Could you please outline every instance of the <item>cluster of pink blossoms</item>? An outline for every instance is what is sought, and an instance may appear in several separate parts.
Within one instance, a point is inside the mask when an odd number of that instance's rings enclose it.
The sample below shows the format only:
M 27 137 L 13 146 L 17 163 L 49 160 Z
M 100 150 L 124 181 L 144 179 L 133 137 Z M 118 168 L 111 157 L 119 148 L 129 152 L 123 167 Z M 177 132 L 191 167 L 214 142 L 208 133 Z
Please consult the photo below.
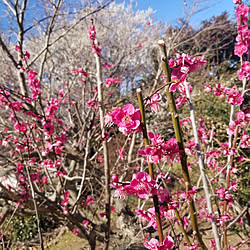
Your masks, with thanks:
M 106 115 L 105 118 L 106 123 L 114 122 L 117 126 L 118 125 L 120 131 L 125 134 L 129 134 L 136 131 L 140 131 L 141 130 L 140 125 L 140 121 L 141 117 L 139 109 L 135 109 L 133 105 L 131 104 L 127 104 L 122 107 L 123 108 L 119 107 L 113 108 L 113 112 Z
M 157 239 L 153 238 L 148 242 L 144 243 L 144 245 L 147 249 L 156 250 L 169 250 L 173 249 L 174 242 L 171 236 L 167 236 L 161 244 L 159 242 Z
M 232 105 L 241 105 L 244 100 L 243 96 L 235 89 L 237 89 L 235 85 L 232 89 L 227 89 L 221 86 L 219 82 L 216 87 L 213 88 L 214 94 L 216 96 L 223 98 L 227 96 L 227 102 Z M 204 86 L 207 92 L 211 92 L 212 91 L 212 87 L 210 85 L 206 84 L 204 84 Z
M 241 110 L 236 113 L 236 118 L 235 120 L 230 122 L 229 124 L 229 128 L 227 128 L 227 133 L 233 135 L 234 135 L 236 127 L 237 125 L 239 129 L 239 132 L 242 130 L 240 129 L 248 125 L 250 121 L 250 107 L 247 107 L 249 108 L 245 110 Z
M 236 38 L 237 43 L 235 47 L 234 53 L 240 57 L 241 57 L 245 54 L 249 54 L 248 53 L 250 42 L 250 32 L 247 25 L 248 19 L 248 17 L 249 7 L 241 2 L 241 0 L 234 0 L 234 3 L 237 4 L 236 11 L 237 20 L 238 28 L 238 34 Z M 250 63 L 247 61 L 242 64 L 241 68 L 238 72 L 239 81 L 244 79 L 249 80 L 250 76 Z
M 92 46 L 91 44 L 93 52 L 94 53 L 95 53 L 99 55 L 100 55 L 101 51 L 101 49 L 96 43 L 96 36 L 95 27 L 96 26 L 93 25 L 89 26 L 89 37 L 91 41 L 92 39 Z
M 157 192 L 157 183 L 153 180 L 151 178 L 148 173 L 142 172 L 138 172 L 138 173 L 134 175 L 130 183 L 128 182 L 119 183 L 117 182 L 110 186 L 116 188 L 114 195 L 114 197 L 123 199 L 126 195 L 127 194 L 131 195 L 135 195 L 139 198 L 143 199 L 148 197 L 151 195 L 155 195 Z
M 187 102 L 185 86 L 184 87 L 184 82 L 186 79 L 188 74 L 192 73 L 192 72 L 200 70 L 206 63 L 206 61 L 204 61 L 204 57 L 199 58 L 195 57 L 191 58 L 189 55 L 185 54 L 179 55 L 181 54 L 176 54 L 177 60 L 172 59 L 172 57 L 169 61 L 169 67 L 172 68 L 171 79 L 175 81 L 175 82 L 171 84 L 169 89 L 171 93 L 172 92 L 178 91 L 180 95 L 176 98 L 176 105 L 177 109 L 182 105 Z M 190 84 L 189 87 L 190 92 L 192 92 L 192 87 Z M 164 79 L 164 74 L 163 77 Z
M 185 54 L 179 55 L 181 54 L 176 54 L 177 59 L 175 60 L 171 58 L 169 61 L 169 67 L 172 68 L 172 80 L 176 80 L 176 82 L 171 84 L 170 89 L 170 91 L 175 92 L 179 84 L 183 82 L 186 78 L 188 74 L 192 73 L 192 72 L 200 70 L 206 63 L 206 61 L 204 61 L 204 57 L 202 57 L 198 59 L 197 57 L 191 58 L 189 55 Z
M 150 139 L 152 144 L 144 149 L 145 150 L 138 150 L 138 153 L 143 156 L 147 156 L 150 162 L 159 163 L 162 159 L 165 161 L 171 160 L 169 161 L 172 162 L 179 156 L 180 151 L 175 139 L 173 138 L 169 139 L 169 141 L 164 141 L 161 137 L 160 135 L 150 132 L 149 131 L 148 136 Z
M 28 72 L 28 78 L 27 76 L 28 85 L 32 90 L 32 100 L 36 100 L 38 96 L 38 94 L 39 96 L 41 92 L 40 89 L 41 85 L 39 81 L 36 77 L 37 76 L 37 72 L 31 70 L 29 71 Z
M 22 66 L 19 66 L 19 70 L 22 72 L 26 72 L 28 74 L 27 79 L 28 86 L 30 87 L 32 91 L 32 100 L 30 98 L 25 98 L 25 101 L 31 103 L 31 100 L 35 101 L 40 94 L 41 94 L 41 90 L 40 89 L 41 85 L 39 81 L 36 77 L 37 77 L 37 72 L 30 70 L 26 69 Z M 30 55 L 28 51 L 27 50 L 24 54 L 23 59 L 23 64 L 27 63 L 28 59 L 30 59 Z M 21 52 L 21 50 L 20 46 L 16 45 L 15 48 L 15 49 L 17 52 Z
M 109 87 L 113 84 L 118 82 L 120 80 L 117 78 L 107 78 L 106 81 L 106 86 Z

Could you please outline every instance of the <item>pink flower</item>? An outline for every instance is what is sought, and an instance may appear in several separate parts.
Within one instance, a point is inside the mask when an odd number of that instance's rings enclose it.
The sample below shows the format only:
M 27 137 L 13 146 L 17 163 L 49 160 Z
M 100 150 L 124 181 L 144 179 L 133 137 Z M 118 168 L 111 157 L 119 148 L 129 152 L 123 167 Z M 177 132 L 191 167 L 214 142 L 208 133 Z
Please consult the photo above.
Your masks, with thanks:
M 113 65 L 112 64 L 108 64 L 106 61 L 102 67 L 105 68 L 107 67 L 108 69 L 112 68 Z
M 233 105 L 241 105 L 244 100 L 243 96 L 236 90 L 236 86 L 234 86 L 234 87 L 227 91 L 226 92 L 228 96 L 228 100 L 227 98 L 228 103 L 232 104 Z
M 215 240 L 210 240 L 210 244 L 209 247 L 214 250 L 216 250 L 216 247 Z
M 144 246 L 148 249 L 155 250 L 159 249 L 159 241 L 157 239 L 153 238 L 149 241 L 150 242 L 144 243 Z
M 230 183 L 229 190 L 232 190 L 234 193 L 238 188 L 238 186 L 236 182 L 236 179 Z
M 96 37 L 95 27 L 96 26 L 93 25 L 89 26 L 89 39 L 93 41 L 97 38 Z
M 171 84 L 170 89 L 168 90 L 175 92 L 178 85 L 184 81 L 189 73 L 200 70 L 200 68 L 202 68 L 206 62 L 204 61 L 204 57 L 202 57 L 199 59 L 196 57 L 192 58 L 188 55 L 183 53 L 182 55 L 178 54 L 176 54 L 177 59 L 175 63 L 170 58 L 169 62 L 170 60 L 169 64 L 172 66 L 179 66 L 172 69 L 172 80 L 177 80 L 175 83 Z
M 102 218 L 107 214 L 105 212 L 99 212 L 100 217 Z
M 187 198 L 186 192 L 185 192 L 181 190 L 180 193 L 183 199 L 188 200 L 192 199 L 192 198 L 197 191 L 197 187 L 195 186 L 191 189 L 193 190 L 188 190 L 188 196 Z
M 14 128 L 16 129 L 18 133 L 22 133 L 20 132 L 25 133 L 27 132 L 27 126 L 25 122 L 23 120 L 22 123 L 17 122 L 14 124 Z
M 248 19 L 247 17 L 249 9 L 248 6 L 244 5 L 245 4 L 241 4 L 236 7 L 236 8 L 237 24 L 239 25 L 243 24 L 247 24 Z
M 104 159 L 100 156 L 97 157 L 98 162 L 102 162 L 103 160 Z
M 113 84 L 118 82 L 120 80 L 117 78 L 107 78 L 106 81 L 106 86 L 109 87 Z
M 93 53 L 98 54 L 96 55 L 100 55 L 102 50 L 103 49 L 99 48 L 101 47 L 95 44 L 92 44 L 92 49 Z
M 110 185 L 115 188 L 116 188 L 116 189 L 113 195 L 114 198 L 120 199 L 124 200 L 125 199 L 127 194 L 126 189 L 124 186 L 120 185 Z
M 65 92 L 62 88 L 61 91 L 60 89 L 58 93 L 61 98 L 65 95 Z
M 16 169 L 18 173 L 21 173 L 23 171 L 24 167 L 25 166 L 21 163 L 18 163 Z
M 61 203 L 62 206 L 66 206 L 67 205 L 69 201 L 69 197 L 70 193 L 69 190 L 66 190 L 64 194 L 64 198 L 65 198 Z
M 53 133 L 54 135 L 55 129 L 55 128 L 53 124 L 49 121 L 46 122 L 45 119 L 42 123 L 43 127 L 43 130 L 44 134 L 48 137 L 52 135 Z
M 174 242 L 172 238 L 173 237 L 167 236 L 164 240 L 162 244 L 160 244 L 158 240 L 154 238 L 152 238 L 149 242 L 145 243 L 144 242 L 144 246 L 148 249 L 155 250 L 171 250 L 173 247 Z
M 238 43 L 235 45 L 234 54 L 240 57 L 245 53 L 249 52 L 248 51 L 248 45 L 247 45 L 243 43 Z
M 248 148 L 250 145 L 249 135 L 247 135 L 247 131 L 243 131 L 242 136 L 239 138 L 241 138 L 240 145 L 241 148 Z
M 179 155 L 179 148 L 176 142 L 176 139 L 172 138 L 165 142 L 161 137 L 160 135 L 149 132 L 148 135 L 153 145 L 151 145 L 147 147 L 143 150 L 137 150 L 140 155 L 149 157 L 149 162 L 159 163 L 163 157 L 164 162 L 169 160 L 172 161 L 176 158 L 175 157 Z
M 171 68 L 176 66 L 176 63 L 173 58 L 170 58 L 169 63 L 169 67 Z
M 15 47 L 15 51 L 20 52 L 22 51 L 20 46 L 16 45 Z
M 90 99 L 87 103 L 86 101 L 86 106 L 93 107 L 91 108 L 97 109 L 98 106 L 95 100 L 94 99 Z
M 85 72 L 82 68 L 78 68 L 76 69 L 77 73 L 78 73 L 83 77 L 88 77 L 89 76 L 86 71 Z
M 247 25 L 242 25 L 238 27 L 238 34 L 236 38 L 236 40 L 238 43 L 242 43 L 241 42 L 247 45 L 245 46 L 248 46 L 249 42 L 249 38 L 250 32 Z
M 47 184 L 48 180 L 48 177 L 47 176 L 43 176 L 42 179 L 41 184 L 44 184 L 42 185 Z
M 215 96 L 219 96 L 220 98 L 224 98 L 225 97 L 225 93 L 226 89 L 222 87 L 221 87 L 220 83 L 218 83 L 216 88 L 213 88 L 214 94 Z
M 79 230 L 75 229 L 73 229 L 72 232 L 74 234 L 77 236 L 80 234 Z
M 113 175 L 112 178 L 113 183 L 114 182 L 118 182 L 119 180 L 119 175 Z
M 240 4 L 241 2 L 241 0 L 233 0 L 233 3 L 236 4 Z
M 63 214 L 67 215 L 68 214 L 68 210 L 64 208 L 62 208 Z
M 166 150 L 165 149 L 165 143 L 161 136 L 157 134 L 153 134 L 152 132 L 149 132 L 148 135 L 153 145 L 151 145 L 147 147 L 143 150 L 138 150 L 138 153 L 143 156 L 147 156 L 148 157 L 150 162 L 159 163 L 161 160 Z
M 86 201 L 85 200 L 85 205 L 88 206 L 88 205 L 93 203 L 94 200 L 92 196 L 88 195 Z
M 127 134 L 140 130 L 140 120 L 141 118 L 139 109 L 136 110 L 131 103 L 126 105 L 124 105 L 123 108 L 117 107 L 119 108 L 115 108 L 113 112 L 108 115 L 109 117 L 112 121 L 113 122 L 119 126 L 119 129 L 122 133 Z
M 212 91 L 212 87 L 210 85 L 206 84 L 202 85 L 204 86 L 206 92 L 211 92 Z
M 236 14 L 239 15 L 244 16 L 248 16 L 249 8 L 248 6 L 244 4 L 241 4 L 237 6 L 236 9 Z
M 89 221 L 87 220 L 85 220 L 81 223 L 83 223 L 84 227 L 88 227 L 89 223 Z
M 228 145 L 228 143 L 222 143 L 220 144 L 221 148 L 219 149 L 223 150 L 223 151 L 225 155 L 229 155 L 231 156 L 237 153 L 237 149 L 233 148 L 230 148 Z
M 110 206 L 111 213 L 112 211 L 114 214 L 115 210 L 115 207 L 111 205 Z
M 216 190 L 216 192 L 221 200 L 225 200 L 229 202 L 233 202 L 233 198 L 229 191 L 224 189 L 225 188 L 221 187 L 220 188 Z
M 246 80 L 249 80 L 250 76 L 250 62 L 246 61 L 242 64 L 240 71 L 239 69 L 238 74 L 238 76 L 239 80 L 243 80 L 243 78 L 246 78 Z
M 166 188 L 162 189 L 164 190 L 160 189 L 158 191 L 159 200 L 162 202 L 160 203 L 163 203 L 165 202 L 166 203 L 170 202 L 170 193 L 168 189 Z
M 184 247 L 185 245 L 187 249 L 188 248 L 190 250 L 194 250 L 199 249 L 200 245 L 201 244 L 195 244 L 191 246 L 187 246 L 189 245 L 185 242 L 184 243 Z
M 144 199 L 142 198 L 147 198 L 149 195 L 154 194 L 152 195 L 156 194 L 157 183 L 153 180 L 151 178 L 148 173 L 142 172 L 140 172 L 136 174 L 130 183 L 129 188 L 129 192 L 130 194 L 134 194 L 139 198 Z
M 230 220 L 230 217 L 227 215 L 223 215 L 223 213 L 220 217 L 220 219 L 219 217 L 216 221 L 217 223 L 218 221 L 221 226 L 225 225 L 226 222 Z
M 153 111 L 157 113 L 161 108 L 161 106 L 157 103 L 161 101 L 161 95 L 157 93 L 153 95 L 152 98 L 147 100 L 146 104 L 149 105 L 150 105 L 150 106 L 152 110 Z

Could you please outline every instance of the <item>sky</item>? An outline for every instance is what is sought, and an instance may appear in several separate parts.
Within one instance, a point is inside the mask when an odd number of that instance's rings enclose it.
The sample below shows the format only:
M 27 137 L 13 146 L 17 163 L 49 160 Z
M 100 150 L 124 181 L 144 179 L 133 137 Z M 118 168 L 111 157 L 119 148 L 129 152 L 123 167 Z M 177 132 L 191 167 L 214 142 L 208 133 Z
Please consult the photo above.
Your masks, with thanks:
M 157 12 L 153 16 L 156 20 L 166 22 L 171 25 L 173 25 L 178 22 L 178 18 L 184 17 L 190 10 L 194 1 L 195 0 L 186 0 L 186 7 L 184 4 L 184 0 L 136 0 L 137 4 L 136 9 L 146 9 L 150 7 Z M 216 16 L 221 14 L 225 10 L 229 13 L 229 17 L 234 18 L 234 7 L 233 0 L 199 0 L 199 6 L 198 9 L 202 10 L 191 17 L 190 21 L 193 26 L 198 28 L 200 21 L 208 19 L 214 15 Z

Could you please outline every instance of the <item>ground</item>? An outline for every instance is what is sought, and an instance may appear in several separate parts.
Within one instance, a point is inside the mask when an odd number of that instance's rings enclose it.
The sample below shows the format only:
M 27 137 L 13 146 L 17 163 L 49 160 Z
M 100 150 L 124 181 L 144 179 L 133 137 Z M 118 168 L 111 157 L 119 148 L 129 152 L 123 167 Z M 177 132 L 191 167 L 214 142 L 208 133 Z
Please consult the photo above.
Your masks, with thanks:
M 54 246 L 47 249 L 50 250 L 88 250 L 89 245 L 88 244 L 86 240 L 81 239 L 70 232 L 66 232 L 61 238 L 60 241 Z M 231 233 L 230 233 L 228 238 L 229 244 L 234 246 L 236 244 L 241 241 L 241 239 L 237 234 Z M 211 232 L 209 232 L 209 234 L 205 236 L 204 237 L 205 242 L 207 243 L 210 241 L 209 240 L 213 238 Z M 246 246 L 241 248 L 239 249 L 241 250 L 247 250 L 250 248 Z M 96 249 L 97 250 L 101 250 L 102 248 L 101 244 L 100 246 L 99 244 Z M 113 248 L 112 250 L 123 250 L 121 249 Z M 184 248 L 180 248 L 180 250 L 188 249 L 183 247 Z

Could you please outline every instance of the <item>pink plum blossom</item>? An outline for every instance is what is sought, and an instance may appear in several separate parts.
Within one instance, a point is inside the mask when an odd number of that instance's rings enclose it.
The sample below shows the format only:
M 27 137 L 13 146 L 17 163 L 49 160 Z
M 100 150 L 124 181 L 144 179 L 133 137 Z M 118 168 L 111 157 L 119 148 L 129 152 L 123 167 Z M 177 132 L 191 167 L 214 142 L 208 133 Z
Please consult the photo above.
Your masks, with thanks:
M 154 238 L 153 238 L 148 242 L 144 243 L 144 245 L 147 249 L 154 250 L 169 250 L 173 249 L 173 246 L 174 242 L 172 238 L 173 237 L 168 236 L 164 239 L 163 243 L 160 244 L 158 240 Z
M 185 242 L 184 241 L 184 246 L 190 250 L 195 250 L 200 248 L 200 244 L 195 244 L 191 246 L 187 246 L 189 245 Z
M 233 0 L 233 3 L 236 4 L 240 4 L 241 2 L 241 0 Z
M 152 98 L 147 100 L 146 103 L 148 106 L 149 104 L 153 112 L 157 112 L 156 113 L 160 111 L 161 107 L 158 102 L 162 101 L 160 100 L 162 99 L 160 94 L 158 93 L 157 93 L 153 95 Z
M 244 4 L 241 4 L 237 6 L 236 9 L 237 24 L 239 25 L 243 24 L 247 24 L 247 20 L 248 20 L 247 16 L 249 11 L 249 7 Z
M 222 87 L 221 86 L 219 82 L 217 85 L 217 87 L 213 88 L 214 94 L 215 96 L 219 96 L 220 98 L 224 98 L 225 96 L 226 89 Z
M 205 89 L 205 91 L 210 92 L 212 91 L 212 87 L 210 85 L 206 84 L 203 85 Z
M 87 220 L 83 220 L 82 225 L 83 223 L 84 227 L 88 227 L 88 226 L 90 222 Z
M 235 86 L 229 90 L 226 91 L 226 93 L 228 96 L 228 101 L 227 99 L 228 103 L 229 103 L 233 105 L 241 105 L 244 99 L 242 95 L 236 90 L 236 86 Z
M 124 108 L 118 107 L 119 108 L 114 108 L 112 113 L 108 114 L 108 119 L 118 125 L 120 131 L 125 134 L 129 134 L 136 131 L 140 130 L 140 120 L 141 118 L 139 109 L 135 109 L 133 105 L 131 104 L 127 104 L 122 107 Z
M 90 99 L 87 103 L 86 101 L 86 106 L 93 107 L 91 108 L 97 109 L 98 106 L 95 100 L 94 99 Z
M 165 142 L 161 137 L 160 135 L 149 132 L 148 135 L 152 143 L 152 145 L 150 145 L 143 150 L 138 150 L 138 153 L 143 156 L 147 156 L 148 157 L 150 162 L 158 163 L 163 159 L 164 161 L 168 161 L 168 160 L 172 161 L 176 158 L 175 157 L 179 155 L 179 148 L 176 142 L 176 139 L 172 138 Z
M 247 45 L 243 43 L 238 43 L 235 45 L 234 54 L 240 57 L 245 53 L 249 52 L 248 51 L 248 45 Z
M 17 122 L 14 124 L 14 128 L 16 129 L 18 133 L 22 133 L 20 132 L 25 133 L 26 133 L 27 129 L 27 125 L 23 120 L 22 123 Z
M 152 226 L 156 231 L 157 229 L 157 225 L 155 217 L 155 210 L 154 208 L 150 208 L 147 210 L 141 209 L 137 209 L 136 212 L 137 215 L 141 217 L 143 221 L 147 221 L 149 222 L 147 226 L 148 227 Z
M 74 233 L 77 237 L 80 233 L 78 229 L 77 229 L 73 229 L 72 231 L 73 235 Z
M 189 73 L 200 70 L 205 64 L 204 57 L 202 57 L 198 59 L 197 57 L 191 58 L 189 55 L 185 54 L 179 55 L 181 54 L 176 54 L 177 59 L 175 63 L 173 60 L 169 60 L 169 63 L 170 67 L 174 67 L 172 70 L 172 80 L 177 80 L 175 83 L 171 84 L 171 85 L 169 90 L 175 92 L 177 88 L 180 83 L 184 82 L 184 81 Z
M 240 143 L 240 147 L 243 148 L 248 148 L 250 146 L 250 142 L 249 135 L 248 136 L 247 131 L 243 131 L 242 136 L 239 138 L 241 139 Z
M 61 203 L 62 206 L 66 206 L 67 205 L 69 201 L 69 197 L 70 193 L 69 190 L 66 190 L 64 194 L 64 198 L 65 198 Z
M 93 197 L 89 195 L 88 194 L 86 201 L 85 200 L 85 205 L 88 206 L 88 205 L 93 203 L 94 201 Z
M 151 178 L 148 173 L 142 172 L 140 172 L 136 174 L 130 183 L 130 193 L 134 193 L 138 198 L 147 198 L 149 195 L 156 194 L 156 191 L 157 185 L 155 181 L 151 179 Z
M 117 78 L 107 78 L 106 81 L 106 86 L 109 87 L 113 84 L 118 82 L 120 80 Z
M 115 174 L 117 175 L 112 175 L 112 181 L 114 182 L 118 182 L 119 180 L 119 175 Z
M 243 80 L 243 78 L 246 78 L 244 79 L 249 80 L 250 76 L 250 62 L 246 61 L 242 64 L 241 68 L 238 72 L 238 76 L 239 80 Z

